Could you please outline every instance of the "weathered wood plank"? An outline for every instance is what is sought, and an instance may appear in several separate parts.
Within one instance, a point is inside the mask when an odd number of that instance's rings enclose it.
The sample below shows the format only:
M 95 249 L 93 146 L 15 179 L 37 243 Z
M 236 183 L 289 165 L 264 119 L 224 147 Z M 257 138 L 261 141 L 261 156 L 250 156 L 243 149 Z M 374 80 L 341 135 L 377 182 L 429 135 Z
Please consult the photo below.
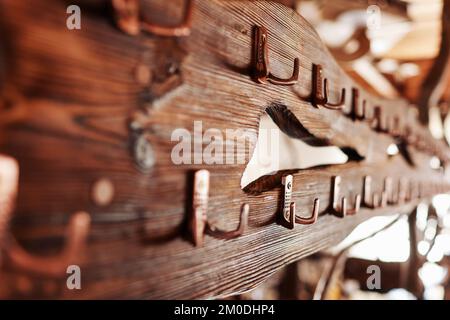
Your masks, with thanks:
M 428 167 L 429 155 L 411 149 L 417 168 L 410 167 L 400 155 L 389 159 L 385 152 L 388 145 L 396 141 L 391 136 L 373 131 L 367 123 L 355 122 L 340 112 L 314 108 L 309 102 L 300 100 L 294 90 L 306 94 L 310 91 L 312 63 L 321 63 L 331 84 L 331 99 L 336 100 L 341 87 L 346 87 L 349 95 L 354 84 L 330 57 L 317 35 L 302 17 L 282 5 L 264 1 L 196 1 L 191 35 L 186 38 L 164 38 L 143 34 L 133 38 L 114 27 L 105 1 L 98 1 L 87 6 L 82 0 L 83 23 L 81 30 L 70 31 L 65 28 L 65 2 L 46 0 L 38 3 L 0 1 L 2 40 L 7 43 L 7 70 L 3 96 L 13 101 L 11 110 L 3 110 L 1 125 L 0 152 L 15 156 L 21 165 L 19 198 L 12 231 L 30 251 L 43 254 L 58 250 L 64 224 L 75 210 L 86 210 L 92 215 L 92 228 L 85 256 L 79 262 L 83 271 L 83 290 L 74 293 L 64 289 L 65 279 L 48 280 L 6 267 L 2 272 L 1 296 L 18 297 L 55 296 L 73 298 L 206 298 L 227 296 L 254 288 L 282 266 L 337 243 L 360 222 L 374 215 L 409 212 L 418 201 L 396 207 L 374 210 L 364 209 L 356 216 L 339 219 L 322 210 L 318 223 L 289 230 L 278 224 L 277 217 L 282 198 L 281 175 L 267 178 L 264 191 L 240 190 L 240 179 L 246 164 L 174 166 L 169 155 L 174 145 L 170 138 L 174 128 L 185 128 L 192 132 L 194 121 L 201 120 L 204 128 L 245 129 L 256 136 L 260 117 L 273 102 L 285 105 L 310 133 L 335 145 L 354 148 L 365 161 L 300 171 L 294 174 L 294 196 L 299 212 L 310 213 L 313 197 L 319 197 L 325 208 L 330 200 L 331 177 L 339 174 L 343 179 L 342 193 L 351 196 L 361 191 L 364 175 L 373 175 L 375 191 L 381 191 L 383 175 L 442 181 L 442 174 Z M 205 167 L 211 171 L 211 187 L 208 212 L 211 222 L 225 229 L 235 228 L 242 203 L 250 203 L 249 228 L 242 237 L 228 241 L 207 237 L 203 248 L 194 248 L 189 239 L 186 224 L 192 188 L 189 176 L 193 170 Z M 253 25 L 263 25 L 268 28 L 271 64 L 274 74 L 287 77 L 291 72 L 294 57 L 300 57 L 300 82 L 294 87 L 255 84 L 249 75 Z M 144 3 L 146 18 L 159 23 L 169 22 L 179 15 L 183 2 L 151 1 Z M 134 137 L 144 133 L 151 145 L 156 158 L 156 165 L 146 172 L 138 168 L 133 157 Z M 115 198 L 108 207 L 97 207 L 90 198 L 92 183 L 103 177 L 109 178 L 115 185 Z M 388 101 L 366 94 L 373 104 L 383 104 L 387 113 L 396 112 L 406 119 L 412 117 L 405 101 Z M 149 68 L 152 80 L 146 85 L 136 79 L 136 69 L 143 65 Z M 32 280 L 32 290 L 22 292 L 18 285 L 23 278 Z M 137 116 L 145 120 L 138 130 L 129 127 Z M 238 150 L 248 159 L 255 146 L 251 145 L 245 150 Z M 50 282 L 54 289 L 43 290 Z

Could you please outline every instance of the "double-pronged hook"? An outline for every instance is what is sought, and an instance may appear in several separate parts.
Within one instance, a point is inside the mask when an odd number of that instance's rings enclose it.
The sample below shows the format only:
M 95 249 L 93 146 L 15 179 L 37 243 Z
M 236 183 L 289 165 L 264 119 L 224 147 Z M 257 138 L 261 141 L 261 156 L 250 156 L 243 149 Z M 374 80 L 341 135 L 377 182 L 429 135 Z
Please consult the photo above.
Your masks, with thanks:
M 354 208 L 349 209 L 347 203 L 347 199 L 345 196 L 340 199 L 340 184 L 342 180 L 340 176 L 333 177 L 332 194 L 330 209 L 331 212 L 335 215 L 342 218 L 348 215 L 354 215 L 359 211 L 361 202 L 361 195 L 357 194 L 355 197 Z
M 288 175 L 283 178 L 284 190 L 284 195 L 283 216 L 284 222 L 287 224 L 288 228 L 293 229 L 295 226 L 295 224 L 301 224 L 306 225 L 313 224 L 317 221 L 319 212 L 320 204 L 320 200 L 315 197 L 314 201 L 312 213 L 309 217 L 305 218 L 296 215 L 296 209 L 295 202 L 292 202 L 293 177 L 292 175 Z
M 273 75 L 270 70 L 268 45 L 267 40 L 268 36 L 266 28 L 261 26 L 256 26 L 254 32 L 254 59 L 254 76 L 256 81 L 263 84 L 269 82 L 276 85 L 292 85 L 297 83 L 299 75 L 300 62 L 298 58 L 294 58 L 294 67 L 293 72 L 291 77 L 287 79 L 280 78 Z
M 76 259 L 84 246 L 87 238 L 90 226 L 90 217 L 88 213 L 84 212 L 77 212 L 71 217 L 66 234 L 66 242 L 65 247 L 59 255 L 51 257 L 41 257 L 33 255 L 29 253 L 21 247 L 12 235 L 6 236 L 6 229 L 12 213 L 17 192 L 18 186 L 19 167 L 17 163 L 14 159 L 0 156 L 0 244 L 10 264 L 17 268 L 42 275 L 53 276 L 61 276 L 65 274 L 68 266 L 74 263 L 78 263 Z
M 374 209 L 377 208 L 381 208 L 386 206 L 388 202 L 388 194 L 385 189 L 381 193 L 381 195 L 377 193 L 372 193 L 372 180 L 371 176 L 365 176 L 364 178 L 363 191 L 363 198 L 362 205 L 365 207 Z
M 310 96 L 310 100 L 312 104 L 316 107 L 322 106 L 328 109 L 337 110 L 341 110 L 345 107 L 346 95 L 346 90 L 344 87 L 341 92 L 341 96 L 339 102 L 335 103 L 330 103 L 329 98 L 328 79 L 323 77 L 323 69 L 321 65 L 313 64 L 313 69 L 312 88 L 312 92 Z
M 183 21 L 178 26 L 172 27 L 157 25 L 142 20 L 140 9 L 139 0 L 112 0 L 112 6 L 115 11 L 117 23 L 118 27 L 123 31 L 131 35 L 137 35 L 142 31 L 161 36 L 181 37 L 190 35 L 194 4 L 194 0 L 187 0 L 184 17 Z
M 248 224 L 249 208 L 249 204 L 244 204 L 241 209 L 239 226 L 234 231 L 223 231 L 210 224 L 207 219 L 208 200 L 209 196 L 210 174 L 208 170 L 200 170 L 195 173 L 194 179 L 193 202 L 191 225 L 191 230 L 194 244 L 198 247 L 203 246 L 204 234 L 206 233 L 214 237 L 222 239 L 230 239 L 235 238 L 243 234 Z

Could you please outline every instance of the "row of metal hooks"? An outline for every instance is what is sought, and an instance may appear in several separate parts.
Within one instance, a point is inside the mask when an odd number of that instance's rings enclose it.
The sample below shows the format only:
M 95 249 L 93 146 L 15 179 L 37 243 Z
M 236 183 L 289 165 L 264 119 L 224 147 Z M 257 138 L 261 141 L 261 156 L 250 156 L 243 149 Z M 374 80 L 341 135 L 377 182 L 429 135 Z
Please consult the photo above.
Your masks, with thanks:
M 64 275 L 67 267 L 77 259 L 87 240 L 90 227 L 90 215 L 85 212 L 77 212 L 71 217 L 66 233 L 65 246 L 59 255 L 50 257 L 43 257 L 32 255 L 22 248 L 11 234 L 7 234 L 8 225 L 13 209 L 18 187 L 19 168 L 17 162 L 11 158 L 0 156 L 0 244 L 5 257 L 14 267 L 43 275 L 54 276 Z M 445 191 L 447 185 L 435 183 L 426 183 L 403 179 L 399 179 L 398 186 L 395 194 L 393 188 L 393 181 L 391 177 L 385 177 L 383 187 L 383 191 L 379 193 L 372 193 L 372 179 L 369 175 L 364 177 L 363 194 L 356 194 L 352 207 L 349 209 L 347 197 L 340 194 L 342 180 L 340 176 L 333 177 L 331 201 L 327 211 L 339 217 L 357 214 L 361 206 L 372 209 L 401 204 L 409 201 Z M 250 207 L 248 203 L 242 204 L 238 228 L 230 231 L 221 230 L 208 221 L 208 204 L 210 184 L 210 174 L 208 170 L 195 171 L 193 189 L 192 215 L 190 225 L 194 244 L 199 247 L 203 245 L 205 234 L 222 239 L 233 239 L 243 234 L 248 225 Z M 319 216 L 320 204 L 319 198 L 315 198 L 311 215 L 307 217 L 301 217 L 296 214 L 295 202 L 292 201 L 293 175 L 288 175 L 283 178 L 284 190 L 284 198 L 283 217 L 289 228 L 294 228 L 295 224 L 312 224 L 316 222 Z
M 340 195 L 342 178 L 339 176 L 332 177 L 331 200 L 329 205 L 325 211 L 341 218 L 358 213 L 361 207 L 372 209 L 384 208 L 390 205 L 399 205 L 436 194 L 445 192 L 448 186 L 443 183 L 432 183 L 409 180 L 405 178 L 399 178 L 396 190 L 391 176 L 384 179 L 382 192 L 377 193 L 372 191 L 372 183 L 373 181 L 371 176 L 365 176 L 363 182 L 362 195 L 359 193 L 355 196 L 353 204 L 350 208 L 346 196 Z M 316 222 L 318 218 L 320 209 L 320 199 L 315 197 L 311 215 L 307 217 L 297 216 L 295 204 L 292 200 L 293 180 L 293 175 L 288 175 L 283 178 L 284 192 L 284 198 L 282 214 L 284 223 L 288 228 L 293 229 L 296 224 L 308 225 Z
M 151 23 L 142 17 L 139 0 L 112 0 L 111 3 L 115 13 L 118 27 L 123 31 L 131 35 L 136 35 L 145 32 L 160 36 L 181 37 L 190 36 L 194 7 L 194 0 L 186 0 L 183 20 L 177 26 L 164 26 Z M 438 157 L 447 160 L 436 145 L 427 143 L 406 126 L 402 128 L 399 115 L 385 116 L 382 107 L 375 105 L 371 117 L 369 117 L 366 98 L 360 103 L 360 93 L 358 88 L 352 88 L 351 111 L 346 114 L 354 120 L 368 121 L 373 129 L 378 132 L 385 133 L 398 137 L 402 137 L 409 144 L 425 152 L 442 156 Z M 276 85 L 294 85 L 299 81 L 300 63 L 299 57 L 294 59 L 292 75 L 288 78 L 281 78 L 276 76 L 271 72 L 269 60 L 268 37 L 267 29 L 262 26 L 256 26 L 254 33 L 254 65 L 253 76 L 258 83 L 265 83 L 269 82 Z M 346 103 L 347 89 L 342 87 L 339 101 L 330 103 L 329 98 L 328 80 L 324 75 L 323 67 L 319 64 L 314 64 L 312 71 L 312 90 L 310 95 L 305 97 L 295 92 L 301 99 L 309 101 L 316 108 L 323 107 L 327 109 L 344 111 Z
M 341 187 L 342 179 L 339 175 L 332 178 L 331 201 L 325 211 L 342 218 L 358 213 L 361 207 L 373 209 L 383 208 L 389 205 L 399 205 L 434 194 L 444 192 L 447 186 L 442 183 L 428 183 L 400 178 L 394 191 L 394 181 L 390 176 L 384 179 L 382 192 L 377 193 L 372 190 L 373 179 L 369 176 L 364 176 L 362 194 L 356 194 L 351 208 L 347 197 L 341 195 Z M 247 228 L 250 208 L 247 203 L 242 204 L 238 227 L 230 231 L 224 231 L 212 225 L 208 220 L 208 205 L 210 181 L 210 172 L 204 169 L 195 172 L 194 178 L 192 214 L 190 221 L 190 225 L 193 242 L 198 248 L 203 245 L 205 234 L 222 239 L 233 239 L 243 234 Z M 304 217 L 297 215 L 295 202 L 292 201 L 293 175 L 283 176 L 284 194 L 282 212 L 283 224 L 292 229 L 298 224 L 306 225 L 313 224 L 317 221 L 320 210 L 320 198 L 314 198 L 313 208 L 310 216 Z
M 123 31 L 131 35 L 136 35 L 145 32 L 160 36 L 181 37 L 190 35 L 194 8 L 194 0 L 186 0 L 183 20 L 176 26 L 161 26 L 147 21 L 141 16 L 139 0 L 112 0 L 111 3 L 115 13 L 118 27 Z M 351 110 L 346 114 L 354 120 L 368 121 L 371 127 L 378 132 L 385 133 L 398 137 L 402 137 L 409 144 L 425 152 L 437 155 L 442 159 L 447 159 L 434 144 L 427 143 L 406 126 L 402 128 L 399 115 L 385 116 L 382 107 L 377 105 L 373 106 L 372 116 L 369 118 L 367 100 L 363 99 L 360 105 L 360 92 L 358 88 L 352 88 Z M 274 75 L 270 69 L 267 28 L 256 25 L 254 33 L 254 65 L 253 76 L 257 82 L 263 84 L 269 82 L 276 85 L 293 85 L 298 82 L 300 69 L 300 58 L 294 58 L 292 75 L 288 78 L 281 78 Z M 342 88 L 339 100 L 335 102 L 329 102 L 329 93 L 328 80 L 324 75 L 323 67 L 319 64 L 314 64 L 312 71 L 312 89 L 311 94 L 305 97 L 295 92 L 301 99 L 309 101 L 316 108 L 323 107 L 327 109 L 343 111 L 345 109 L 347 92 L 346 88 Z
M 323 67 L 319 64 L 313 64 L 312 69 L 312 88 L 311 93 L 307 96 L 303 96 L 295 91 L 300 99 L 308 101 L 316 108 L 322 107 L 328 109 L 341 111 L 354 121 L 367 121 L 372 129 L 378 132 L 389 134 L 395 137 L 401 137 L 409 144 L 420 150 L 436 155 L 440 155 L 441 153 L 437 146 L 431 143 L 427 143 L 418 135 L 414 134 L 412 130 L 406 125 L 402 126 L 400 119 L 400 115 L 385 115 L 383 107 L 375 104 L 372 108 L 372 114 L 369 116 L 369 109 L 367 99 L 361 99 L 359 88 L 352 88 L 351 95 L 352 95 L 350 111 L 345 111 L 347 95 L 346 87 L 341 89 L 340 98 L 335 102 L 330 102 L 328 80 L 324 75 Z M 300 59 L 295 57 L 293 64 L 293 74 L 288 78 L 281 78 L 272 74 L 269 61 L 268 36 L 266 27 L 260 26 L 255 26 L 254 37 L 253 62 L 254 60 L 253 76 L 256 81 L 261 84 L 270 83 L 277 85 L 293 86 L 299 81 Z M 444 155 L 439 157 L 445 159 Z

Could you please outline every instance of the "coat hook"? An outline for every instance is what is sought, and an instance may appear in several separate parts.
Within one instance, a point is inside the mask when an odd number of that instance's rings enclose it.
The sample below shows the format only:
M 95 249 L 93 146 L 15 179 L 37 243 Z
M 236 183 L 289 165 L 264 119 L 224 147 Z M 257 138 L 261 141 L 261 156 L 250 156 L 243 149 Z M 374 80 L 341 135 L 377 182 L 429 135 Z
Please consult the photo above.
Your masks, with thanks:
M 301 217 L 296 215 L 296 209 L 295 202 L 291 202 L 290 207 L 290 220 L 288 223 L 290 229 L 294 229 L 296 223 L 297 224 L 308 225 L 316 223 L 318 217 L 320 206 L 320 199 L 316 198 L 314 201 L 313 206 L 313 210 L 310 217 L 306 218 Z
M 418 198 L 420 199 L 424 198 L 425 194 L 424 190 L 424 186 L 423 182 L 419 181 L 418 184 Z
M 269 82 L 276 85 L 293 85 L 298 82 L 299 73 L 300 65 L 300 60 L 297 58 L 294 59 L 294 69 L 291 77 L 287 79 L 283 79 L 275 76 L 270 72 L 269 57 L 268 45 L 267 40 L 268 36 L 266 28 L 261 26 L 256 26 L 254 32 L 254 61 L 255 65 L 254 70 L 254 75 L 257 82 L 263 84 Z
M 410 190 L 410 200 L 415 200 L 420 199 L 420 185 L 418 181 L 411 181 Z
M 66 232 L 66 243 L 64 249 L 58 256 L 50 257 L 43 257 L 35 256 L 27 252 L 19 245 L 15 239 L 11 239 L 6 254 L 13 265 L 18 268 L 39 274 L 54 276 L 60 276 L 65 274 L 67 267 L 75 262 L 87 239 L 90 226 L 90 215 L 85 212 L 76 212 L 71 218 Z
M 413 200 L 413 181 L 407 181 L 406 184 L 406 194 L 405 198 L 406 202 L 409 202 Z
M 396 189 L 395 192 L 393 192 L 392 202 L 389 204 L 396 205 L 401 204 L 401 189 L 400 184 L 398 184 Z
M 284 191 L 284 196 L 283 217 L 289 228 L 292 229 L 294 228 L 296 223 L 306 225 L 313 224 L 317 221 L 319 212 L 320 204 L 320 199 L 316 198 L 314 200 L 313 208 L 311 216 L 307 218 L 304 218 L 296 215 L 295 202 L 291 202 L 292 197 L 293 181 L 293 175 L 288 175 L 283 177 Z
M 407 200 L 407 190 L 408 180 L 405 178 L 400 178 L 398 184 L 398 190 L 397 203 L 402 204 L 406 202 Z
M 388 129 L 389 129 L 389 134 L 393 135 L 394 137 L 398 137 L 402 135 L 401 131 L 402 131 L 400 124 L 400 118 L 397 114 L 392 117 L 392 121 Z
M 355 198 L 354 208 L 348 210 L 347 202 L 347 198 L 343 197 L 339 200 L 341 177 L 336 175 L 333 179 L 332 198 L 330 211 L 335 215 L 342 218 L 348 215 L 354 215 L 359 211 L 361 203 L 361 195 L 359 194 L 356 195 Z
M 241 208 L 240 219 L 239 225 L 236 230 L 230 231 L 225 231 L 218 228 L 214 226 L 211 226 L 207 221 L 206 226 L 206 233 L 213 237 L 222 239 L 226 239 L 226 240 L 235 238 L 243 234 L 247 228 L 248 224 L 248 220 L 249 212 L 250 207 L 249 204 L 243 204 Z
M 210 225 L 207 219 L 208 200 L 209 196 L 210 174 L 208 170 L 204 170 L 195 171 L 193 197 L 193 209 L 191 223 L 191 230 L 195 246 L 199 247 L 203 245 L 204 235 L 206 233 L 214 237 L 224 239 L 230 239 L 235 238 L 243 234 L 247 227 L 248 223 L 249 210 L 250 208 L 248 204 L 244 204 L 241 209 L 240 220 L 239 225 L 236 230 L 230 231 L 224 231 Z
M 405 184 L 406 188 L 405 193 L 405 198 L 406 202 L 412 201 L 416 199 L 417 199 L 417 193 L 416 182 L 412 180 L 408 181 L 409 180 L 405 180 Z M 437 190 L 436 190 L 437 192 L 439 191 Z
M 383 117 L 383 112 L 381 107 L 379 106 L 375 106 L 373 111 L 374 113 L 373 115 L 372 126 L 375 130 L 379 132 L 388 133 L 389 129 L 388 128 L 388 123 L 389 121 Z
M 143 21 L 140 12 L 139 0 L 112 0 L 112 6 L 115 11 L 118 27 L 123 31 L 131 35 L 136 35 L 143 31 L 160 36 L 178 37 L 189 36 L 191 31 L 192 18 L 193 14 L 194 0 L 186 0 L 185 9 L 185 14 L 182 23 L 174 27 L 170 27 L 162 26 Z
M 402 134 L 402 130 L 400 122 L 400 117 L 397 115 L 395 115 L 392 123 L 392 127 L 391 131 L 392 135 L 396 137 L 400 137 Z
M 386 177 L 384 180 L 384 192 L 386 196 L 386 204 L 392 205 L 396 204 L 395 201 L 394 196 L 393 183 L 393 179 L 390 177 Z
M 58 256 L 48 257 L 41 257 L 30 254 L 21 247 L 12 235 L 6 236 L 7 225 L 10 220 L 18 188 L 19 166 L 16 160 L 4 156 L 0 156 L 0 201 L 2 205 L 0 208 L 0 244 L 9 262 L 14 266 L 21 269 L 43 275 L 54 276 L 60 276 L 65 274 L 68 266 L 74 262 L 85 243 L 87 238 L 90 225 L 90 217 L 88 213 L 84 212 L 78 212 L 73 215 L 70 220 L 66 235 L 66 242 L 64 250 Z
M 409 201 L 409 180 L 406 178 L 401 178 L 399 184 L 400 182 L 400 199 L 401 203 L 404 203 Z
M 386 190 L 386 189 L 381 192 L 381 195 L 374 193 L 372 194 L 371 188 L 372 186 L 372 180 L 371 176 L 365 176 L 364 178 L 363 193 L 363 198 L 362 205 L 365 207 L 375 209 L 375 208 L 379 208 L 386 207 L 388 202 L 388 194 Z
M 365 98 L 360 106 L 360 94 L 359 89 L 355 88 L 352 88 L 352 102 L 351 106 L 352 108 L 350 114 L 349 114 L 351 118 L 355 121 L 356 120 L 361 120 L 365 119 L 366 115 L 366 111 L 367 101 L 366 102 Z
M 3 248 L 6 237 L 6 234 L 9 221 L 14 208 L 14 204 L 18 188 L 19 166 L 16 160 L 12 158 L 0 155 L 0 248 Z M 0 262 L 1 260 L 1 253 L 0 255 Z
M 342 89 L 341 94 L 340 101 L 334 104 L 329 102 L 328 97 L 329 93 L 328 86 L 328 79 L 323 77 L 323 69 L 321 65 L 313 64 L 313 77 L 312 86 L 311 103 L 316 107 L 322 106 L 323 107 L 334 110 L 341 110 L 345 107 L 346 93 L 346 89 L 344 88 Z

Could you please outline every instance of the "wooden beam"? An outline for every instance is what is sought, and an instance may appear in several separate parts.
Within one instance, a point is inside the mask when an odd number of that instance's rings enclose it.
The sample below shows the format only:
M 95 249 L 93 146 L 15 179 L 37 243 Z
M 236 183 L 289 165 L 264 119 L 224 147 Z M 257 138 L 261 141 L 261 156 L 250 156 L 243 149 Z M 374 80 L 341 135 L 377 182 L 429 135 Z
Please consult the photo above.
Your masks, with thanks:
M 416 179 L 434 183 L 427 190 L 431 195 L 437 192 L 436 185 L 448 189 L 442 173 L 429 167 L 429 158 L 434 155 L 449 160 L 449 150 L 433 140 L 418 123 L 406 100 L 388 100 L 367 93 L 350 79 L 332 58 L 314 30 L 302 17 L 283 5 L 264 1 L 196 0 L 189 37 L 164 37 L 151 34 L 129 35 L 114 25 L 108 11 L 83 11 L 82 30 L 70 31 L 65 28 L 65 4 L 59 1 L 43 0 L 30 7 L 26 2 L 1 0 L 2 25 L 11 32 L 4 36 L 10 50 L 7 60 L 14 68 L 5 86 L 18 92 L 20 103 L 11 105 L 25 109 L 25 115 L 1 125 L 0 151 L 18 159 L 21 169 L 17 208 L 10 230 L 31 253 L 46 254 L 58 251 L 70 212 L 85 210 L 92 214 L 92 229 L 84 256 L 75 262 L 83 268 L 83 290 L 76 292 L 65 290 L 65 279 L 49 279 L 6 264 L 1 270 L 0 296 L 5 297 L 137 298 L 191 299 L 224 297 L 250 290 L 287 264 L 338 243 L 359 223 L 373 216 L 412 211 L 419 199 L 376 209 L 364 207 L 355 215 L 341 219 L 330 214 L 332 178 L 338 175 L 342 178 L 341 192 L 352 202 L 355 195 L 362 192 L 364 175 L 372 175 L 375 192 L 382 193 L 384 177 Z M 309 215 L 315 196 L 323 203 L 317 223 L 288 229 L 278 223 L 283 196 L 282 173 L 261 180 L 262 188 L 242 190 L 239 181 L 247 163 L 175 165 L 170 156 L 177 142 L 171 139 L 174 130 L 184 128 L 192 134 L 195 121 L 202 121 L 203 130 L 214 128 L 223 133 L 228 129 L 242 129 L 256 135 L 260 117 L 273 104 L 283 105 L 310 134 L 360 155 L 345 165 L 294 171 L 293 199 L 300 215 Z M 203 247 L 194 247 L 187 227 L 192 200 L 192 171 L 207 169 L 211 172 L 208 217 L 210 224 L 226 230 L 236 229 L 242 204 L 250 204 L 249 226 L 242 236 L 229 241 L 206 235 Z M 299 82 L 292 87 L 257 83 L 251 78 L 253 34 L 255 25 L 267 27 L 271 72 L 283 79 L 291 76 L 295 58 L 299 58 Z M 353 88 L 360 90 L 361 98 L 367 99 L 371 115 L 379 105 L 384 107 L 384 115 L 393 119 L 396 115 L 415 136 L 377 130 L 372 121 L 352 119 L 351 94 Z M 347 88 L 345 110 L 329 110 L 298 97 L 313 89 L 313 64 L 322 66 L 330 88 L 330 102 L 339 101 L 342 88 Z M 173 24 L 173 17 L 183 16 L 184 2 L 155 1 L 155 6 L 145 12 L 145 19 L 167 25 Z M 100 206 L 92 200 L 92 186 L 105 176 L 114 184 L 115 195 L 109 206 Z M 400 155 L 388 157 L 386 148 L 399 140 L 410 150 L 414 166 Z M 235 152 L 248 160 L 254 149 L 254 141 L 249 147 Z M 56 290 L 41 291 L 51 283 Z M 49 19 L 44 19 L 35 12 L 42 12 Z

